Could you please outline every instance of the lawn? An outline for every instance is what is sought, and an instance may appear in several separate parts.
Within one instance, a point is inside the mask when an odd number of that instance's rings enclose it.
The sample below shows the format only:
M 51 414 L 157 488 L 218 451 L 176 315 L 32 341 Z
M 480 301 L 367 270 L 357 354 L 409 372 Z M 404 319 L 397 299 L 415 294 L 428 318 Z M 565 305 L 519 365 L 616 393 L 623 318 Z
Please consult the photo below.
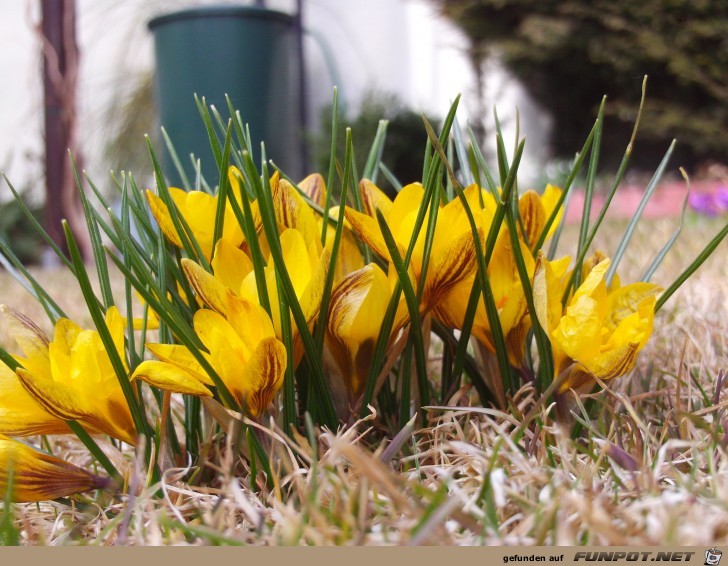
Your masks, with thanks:
M 578 439 L 554 419 L 550 407 L 537 404 L 533 388 L 525 386 L 511 398 L 509 413 L 471 405 L 467 384 L 453 399 L 453 407 L 428 409 L 429 427 L 407 426 L 393 441 L 384 440 L 375 417 L 340 431 L 309 430 L 307 435 L 286 439 L 273 422 L 259 432 L 273 437 L 276 460 L 274 488 L 250 485 L 249 476 L 229 473 L 234 466 L 229 452 L 214 439 L 206 448 L 211 456 L 194 475 L 184 468 L 166 467 L 161 486 L 144 490 L 146 469 L 127 470 L 133 459 L 108 450 L 118 468 L 130 471 L 129 495 L 119 499 L 105 493 L 89 494 L 66 501 L 14 505 L 12 518 L 22 544 L 156 545 L 161 544 L 349 544 L 704 545 L 728 544 L 728 432 L 723 415 L 728 402 L 718 377 L 728 366 L 728 272 L 725 242 L 656 316 L 653 337 L 639 356 L 635 370 L 592 396 L 599 418 L 583 425 Z M 726 222 L 690 215 L 680 239 L 652 280 L 667 286 Z M 619 271 L 624 282 L 638 280 L 648 261 L 670 236 L 677 220 L 648 220 L 640 225 Z M 59 269 L 32 269 L 33 274 L 78 324 L 92 325 L 73 276 Z M 37 321 L 46 332 L 51 330 L 42 310 L 8 274 L 0 273 L 2 300 Z M 55 437 L 52 451 L 79 465 L 88 467 L 91 456 L 74 438 Z M 602 228 L 594 247 L 613 253 L 626 224 L 613 220 Z M 579 227 L 568 225 L 561 239 L 561 251 L 574 254 Z M 1 326 L 0 345 L 17 352 L 11 338 Z M 580 420 L 581 404 L 571 400 L 572 422 Z M 123 296 L 123 281 L 114 277 L 115 296 Z M 438 348 L 432 345 L 429 362 L 438 364 Z

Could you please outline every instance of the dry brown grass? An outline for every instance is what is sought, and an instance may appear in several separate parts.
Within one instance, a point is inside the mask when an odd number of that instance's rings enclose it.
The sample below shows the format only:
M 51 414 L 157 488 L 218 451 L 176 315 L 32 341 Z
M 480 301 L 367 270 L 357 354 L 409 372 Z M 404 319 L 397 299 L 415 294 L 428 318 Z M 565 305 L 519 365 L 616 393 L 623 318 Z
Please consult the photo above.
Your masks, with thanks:
M 728 430 L 724 416 L 728 395 L 716 383 L 719 371 L 728 369 L 728 276 L 725 241 L 712 257 L 657 315 L 654 334 L 634 372 L 594 396 L 599 417 L 577 442 L 541 408 L 520 437 L 515 431 L 534 403 L 533 391 L 525 387 L 515 396 L 511 415 L 470 406 L 430 410 L 430 426 L 401 435 L 402 448 L 392 457 L 369 420 L 342 432 L 319 431 L 314 447 L 304 437 L 288 441 L 272 429 L 260 434 L 271 436 L 278 463 L 275 489 L 251 488 L 249 474 L 228 472 L 235 467 L 225 446 L 210 445 L 224 455 L 210 488 L 179 482 L 184 470 L 167 470 L 159 499 L 148 489 L 116 501 L 107 495 L 80 499 L 78 504 L 48 503 L 16 506 L 16 516 L 24 544 L 369 544 L 463 544 L 728 545 Z M 667 285 L 721 226 L 718 222 L 694 219 L 654 280 Z M 620 271 L 623 281 L 633 281 L 672 230 L 673 221 L 651 221 L 640 228 Z M 35 273 L 74 318 L 89 323 L 71 276 L 55 271 Z M 5 274 L 0 274 L 3 300 L 41 321 L 42 313 Z M 73 440 L 61 439 L 54 448 L 79 464 L 87 464 L 88 456 Z M 599 244 L 606 252 L 614 251 L 621 226 L 614 224 Z M 576 230 L 570 226 L 562 238 L 566 249 L 575 240 Z M 132 473 L 132 486 L 142 485 L 143 469 Z M 9 346 L 9 339 L 0 328 L 0 343 Z

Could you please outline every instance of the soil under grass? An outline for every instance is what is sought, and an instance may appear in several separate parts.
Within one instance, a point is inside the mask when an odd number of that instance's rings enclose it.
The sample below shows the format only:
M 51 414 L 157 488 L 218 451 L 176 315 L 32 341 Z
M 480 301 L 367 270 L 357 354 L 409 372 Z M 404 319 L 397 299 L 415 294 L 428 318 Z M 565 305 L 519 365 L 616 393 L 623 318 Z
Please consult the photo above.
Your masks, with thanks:
M 728 397 L 718 382 L 719 373 L 728 369 L 728 244 L 723 242 L 714 255 L 657 314 L 653 337 L 639 357 L 635 372 L 593 395 L 598 420 L 586 424 L 578 441 L 543 408 L 520 436 L 516 430 L 535 402 L 533 390 L 526 386 L 513 397 L 511 414 L 470 406 L 467 388 L 457 397 L 461 406 L 429 410 L 430 425 L 402 435 L 402 447 L 394 454 L 375 438 L 370 420 L 345 431 L 319 431 L 315 447 L 304 437 L 286 441 L 278 430 L 270 429 L 279 463 L 275 489 L 251 488 L 248 474 L 231 475 L 232 461 L 223 459 L 221 466 L 205 470 L 217 479 L 200 486 L 183 483 L 186 469 L 167 469 L 161 497 L 141 488 L 146 470 L 131 470 L 131 496 L 118 500 L 105 493 L 80 497 L 76 501 L 14 506 L 14 523 L 23 544 L 448 544 L 728 545 L 728 430 L 725 419 Z M 682 236 L 652 280 L 667 286 L 724 224 L 725 220 L 688 216 Z M 677 220 L 646 220 L 638 229 L 619 271 L 622 282 L 635 281 L 672 232 Z M 32 270 L 71 318 L 83 325 L 92 324 L 72 276 L 60 270 Z M 28 315 L 49 331 L 42 309 L 5 273 L 0 273 L 2 301 Z M 89 465 L 87 451 L 71 438 L 53 439 L 53 450 L 80 465 Z M 615 250 L 626 222 L 610 221 L 595 245 L 609 254 Z M 564 254 L 575 248 L 579 227 L 567 226 L 561 239 Z M 11 339 L 0 325 L 0 346 L 16 351 Z M 123 281 L 114 280 L 118 297 L 122 297 Z M 570 400 L 574 415 L 581 415 L 580 404 Z M 209 449 L 225 451 L 226 446 L 211 445 Z

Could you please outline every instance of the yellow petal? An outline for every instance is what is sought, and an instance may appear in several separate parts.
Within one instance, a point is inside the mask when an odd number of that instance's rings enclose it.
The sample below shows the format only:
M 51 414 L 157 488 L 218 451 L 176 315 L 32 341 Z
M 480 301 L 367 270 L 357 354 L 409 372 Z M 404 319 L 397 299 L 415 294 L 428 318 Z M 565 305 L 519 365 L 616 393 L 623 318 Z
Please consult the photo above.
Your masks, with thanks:
M 287 362 L 287 353 L 283 344 L 275 338 L 266 338 L 258 345 L 244 369 L 242 376 L 245 405 L 251 417 L 255 418 L 268 407 L 279 390 L 283 383 Z
M 115 346 L 116 350 L 123 361 L 125 360 L 124 331 L 125 327 L 125 323 L 118 310 L 114 305 L 107 310 L 105 317 L 106 324 Z
M 183 258 L 181 262 L 183 270 L 191 286 L 203 302 L 212 309 L 218 312 L 224 313 L 227 305 L 227 296 L 230 291 L 217 279 L 198 264 L 187 258 Z
M 538 194 L 532 190 L 528 190 L 519 198 L 519 211 L 522 221 L 523 227 L 529 248 L 533 249 L 539 238 L 547 219 L 544 207 Z
M 109 484 L 109 479 L 99 477 L 56 457 L 42 453 L 22 443 L 0 435 L 0 497 L 5 501 L 11 474 L 12 476 L 12 492 L 9 499 L 16 502 L 35 502 L 60 498 L 91 490 L 107 488 Z
M 217 243 L 215 247 L 215 252 L 211 264 L 214 275 L 222 284 L 237 293 L 238 293 L 245 278 L 253 269 L 253 264 L 249 257 L 241 250 L 231 242 L 225 238 L 221 238 Z
M 282 250 L 282 255 L 297 297 L 301 297 L 312 275 L 312 268 L 306 242 L 303 235 L 300 231 L 293 229 L 287 229 L 280 235 L 280 242 Z M 272 261 L 269 270 L 273 267 Z
M 639 306 L 645 299 L 654 298 L 661 293 L 662 288 L 652 283 L 644 282 L 636 282 L 617 289 L 608 295 L 609 303 L 609 316 L 605 322 L 610 331 L 613 331 L 623 320 L 637 311 Z
M 277 184 L 273 194 L 273 200 L 276 218 L 277 222 L 286 229 L 295 229 L 302 235 L 306 246 L 316 245 L 320 246 L 320 234 L 313 210 L 290 183 L 283 178 Z
M 548 183 L 541 197 L 541 202 L 543 206 L 546 220 L 551 216 L 561 196 L 562 190 L 563 189 Z M 563 206 L 561 206 L 547 234 L 547 239 L 554 235 L 563 216 L 564 210 Z
M 6 326 L 18 345 L 27 357 L 21 359 L 22 365 L 35 372 L 49 375 L 49 368 L 48 339 L 38 326 L 24 315 L 5 305 L 1 305 L 0 310 L 4 316 Z
M 328 330 L 334 336 L 360 342 L 366 339 L 378 336 L 386 309 L 390 299 L 390 286 L 386 275 L 375 263 L 371 263 L 348 275 L 332 291 L 328 321 Z
M 398 192 L 392 204 L 389 214 L 384 215 L 387 221 L 393 234 L 400 234 L 400 225 L 406 217 L 418 211 L 424 196 L 424 187 L 419 183 L 413 183 L 405 186 Z M 407 243 L 411 238 L 411 236 L 406 239 Z M 400 238 L 396 238 L 401 242 Z
M 213 382 L 197 360 L 187 348 L 181 345 L 159 344 L 147 344 L 146 347 L 156 357 L 161 361 L 172 364 L 187 372 L 192 374 L 199 381 L 207 385 L 212 386 Z
M 298 187 L 306 194 L 311 201 L 321 207 L 325 207 L 326 193 L 326 188 L 325 181 L 322 175 L 317 173 L 309 175 L 304 179 L 298 183 Z
M 146 195 L 150 210 L 165 237 L 173 244 L 179 248 L 183 247 L 182 242 L 176 230 L 167 206 L 160 198 L 151 191 L 147 189 Z
M 330 250 L 324 249 L 310 278 L 299 300 L 303 313 L 308 324 L 311 325 L 319 315 L 325 282 L 327 275 L 331 257 Z
M 392 206 L 392 202 L 386 194 L 368 179 L 364 179 L 359 183 L 359 188 L 362 199 L 363 212 L 376 219 L 376 210 L 379 209 L 386 219 L 388 217 Z
M 86 413 L 70 389 L 50 379 L 30 373 L 19 367 L 16 373 L 22 386 L 31 397 L 49 414 L 58 419 L 67 420 L 75 420 L 85 417 Z
M 428 268 L 427 280 L 423 297 L 424 308 L 431 308 L 446 296 L 455 284 L 469 276 L 477 267 L 477 257 L 475 244 L 472 233 L 469 231 L 464 233 L 459 237 L 451 241 L 450 245 L 439 254 L 430 258 L 430 264 Z M 478 236 L 482 244 L 485 236 L 478 227 Z
M 266 338 L 275 337 L 275 333 L 273 325 L 267 312 L 259 305 L 240 297 L 228 296 L 228 306 L 226 314 L 228 322 L 251 353 L 259 343 Z
M 602 326 L 598 311 L 597 301 L 587 296 L 582 296 L 573 301 L 567 308 L 565 314 L 558 325 L 552 333 L 552 340 L 556 342 L 563 352 L 572 359 L 579 362 L 592 359 L 599 353 L 602 336 Z
M 149 360 L 141 363 L 134 372 L 131 378 L 133 380 L 141 380 L 161 389 L 177 393 L 199 396 L 212 396 L 211 391 L 206 387 L 192 374 L 185 371 L 174 365 L 159 361 Z
M 346 206 L 345 211 L 345 216 L 358 236 L 376 253 L 387 261 L 391 261 L 385 241 L 381 233 L 377 220 L 370 216 L 358 212 Z
M 608 350 L 583 363 L 576 365 L 560 388 L 561 393 L 571 388 L 575 389 L 593 380 L 593 375 L 604 381 L 619 377 L 625 374 L 633 368 L 639 348 L 637 344 L 632 343 Z
M 40 434 L 65 434 L 70 432 L 65 422 L 53 416 L 44 410 L 26 391 L 21 384 L 15 372 L 0 362 L 0 434 L 12 436 L 28 436 Z
M 196 332 L 209 352 L 211 364 L 226 386 L 240 399 L 240 393 L 239 385 L 241 368 L 246 364 L 252 354 L 230 323 L 221 315 L 213 311 L 203 309 L 196 312 L 194 316 L 194 327 Z

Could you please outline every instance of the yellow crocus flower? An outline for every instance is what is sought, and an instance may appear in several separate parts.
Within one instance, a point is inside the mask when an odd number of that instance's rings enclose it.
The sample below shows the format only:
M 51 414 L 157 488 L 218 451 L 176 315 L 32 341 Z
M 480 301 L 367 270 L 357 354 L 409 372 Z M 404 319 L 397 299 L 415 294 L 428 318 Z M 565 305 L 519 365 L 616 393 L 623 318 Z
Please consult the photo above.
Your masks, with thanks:
M 534 301 L 539 322 L 549 337 L 554 355 L 555 377 L 566 371 L 570 373 L 560 388 L 561 392 L 593 382 L 593 376 L 603 380 L 610 380 L 624 375 L 634 367 L 637 354 L 643 348 L 652 332 L 656 299 L 661 291 L 660 287 L 651 283 L 639 282 L 624 286 L 612 285 L 608 290 L 605 277 L 610 263 L 609 258 L 603 259 L 589 270 L 581 284 L 562 310 L 563 278 L 558 275 L 540 253 L 537 259 L 534 278 Z
M 349 403 L 352 408 L 361 395 L 369 372 L 372 355 L 391 296 L 392 289 L 395 279 L 386 275 L 381 268 L 373 262 L 344 277 L 333 289 L 327 321 L 327 344 L 335 362 L 338 376 L 346 387 Z M 395 336 L 408 318 L 405 300 L 401 297 L 391 335 Z
M 199 245 L 204 256 L 209 260 L 214 246 L 213 242 L 217 208 L 218 197 L 201 191 L 186 191 L 182 189 L 171 187 L 169 191 L 179 213 L 188 225 Z M 183 247 L 182 240 L 175 227 L 167 205 L 156 195 L 152 191 L 147 190 L 147 199 L 152 213 L 166 238 L 173 244 L 179 248 Z M 222 235 L 240 245 L 243 240 L 243 234 L 231 207 L 228 202 L 225 208 L 225 214 Z
M 525 370 L 525 339 L 531 327 L 531 320 L 528 314 L 527 303 L 514 255 L 510 234 L 504 224 L 496 240 L 487 271 L 511 365 L 520 370 Z M 535 262 L 531 252 L 542 232 L 549 217 L 552 213 L 561 193 L 558 187 L 548 184 L 542 196 L 531 190 L 526 192 L 519 198 L 519 212 L 521 219 L 519 230 L 520 253 L 523 258 L 529 279 L 533 278 Z M 449 327 L 459 329 L 463 326 L 469 297 L 478 272 L 475 272 L 456 284 L 443 300 L 435 308 L 435 316 Z M 481 299 L 477 306 L 471 334 L 492 352 L 496 350 L 484 303 Z M 561 275 L 568 266 L 569 258 L 565 258 L 551 265 Z M 491 215 L 480 215 L 484 232 L 490 228 Z M 548 233 L 549 237 L 555 230 L 560 219 L 560 213 Z M 486 208 L 494 207 L 494 201 L 488 201 Z M 471 203 L 471 209 L 479 205 Z
M 476 254 L 473 236 L 461 200 L 455 199 L 441 208 L 438 213 L 426 281 L 420 281 L 424 256 L 424 247 L 428 222 L 426 217 L 414 247 L 411 262 L 415 278 L 424 288 L 421 312 L 426 312 L 434 306 L 459 282 L 468 277 L 476 268 Z M 365 213 L 361 213 L 347 207 L 345 211 L 346 218 L 363 241 L 380 256 L 391 262 L 391 258 L 376 218 L 376 209 L 380 210 L 390 229 L 402 256 L 410 244 L 418 211 L 424 195 L 424 187 L 418 183 L 412 183 L 402 188 L 393 202 L 371 182 L 364 180 L 360 186 Z M 489 216 L 491 209 L 474 208 L 480 188 L 473 185 L 465 189 L 466 197 L 476 217 Z M 484 238 L 483 222 L 477 221 L 481 244 Z
M 226 240 L 221 238 L 217 244 L 212 264 L 213 274 L 209 273 L 196 263 L 187 259 L 182 259 L 182 267 L 190 283 L 202 301 L 212 309 L 222 314 L 226 312 L 226 294 L 228 289 L 238 296 L 256 304 L 260 304 L 252 262 L 245 253 Z M 309 328 L 311 328 L 319 313 L 330 256 L 329 250 L 325 248 L 319 253 L 315 244 L 307 246 L 303 234 L 297 229 L 286 229 L 280 236 L 280 240 L 284 261 L 298 300 Z M 270 260 L 265 268 L 265 278 L 276 336 L 282 338 L 278 293 L 274 264 Z M 298 331 L 293 323 L 295 358 L 298 362 L 302 353 Z
M 12 473 L 12 485 L 11 500 L 15 502 L 35 502 L 65 497 L 87 491 L 109 487 L 110 480 L 90 473 L 61 459 L 38 451 L 25 444 L 0 434 L 0 498 L 6 499 L 9 481 Z
M 194 314 L 194 329 L 208 351 L 205 356 L 219 377 L 251 417 L 255 418 L 267 408 L 282 385 L 287 362 L 285 346 L 277 339 L 270 319 L 263 308 L 225 289 L 225 316 L 213 310 L 201 309 Z M 208 387 L 214 383 L 199 363 L 185 347 L 177 345 L 149 344 L 149 349 L 159 360 L 148 360 L 139 365 L 132 376 L 133 380 L 139 379 L 159 388 L 175 392 L 200 396 L 212 396 Z
M 7 307 L 1 307 L 25 355 L 15 357 L 23 367 L 17 369 L 16 374 L 23 388 L 49 415 L 61 420 L 76 420 L 91 432 L 106 434 L 130 444 L 136 444 L 136 433 L 129 408 L 106 350 L 99 334 L 95 331 L 82 329 L 72 321 L 62 318 L 56 323 L 54 339 L 50 342 L 41 331 L 26 318 Z M 125 360 L 124 339 L 124 322 L 115 306 L 106 312 L 106 323 L 120 357 Z M 46 419 L 37 423 L 42 427 L 51 426 Z M 22 407 L 29 408 L 20 396 Z M 31 428 L 37 424 L 28 423 Z

